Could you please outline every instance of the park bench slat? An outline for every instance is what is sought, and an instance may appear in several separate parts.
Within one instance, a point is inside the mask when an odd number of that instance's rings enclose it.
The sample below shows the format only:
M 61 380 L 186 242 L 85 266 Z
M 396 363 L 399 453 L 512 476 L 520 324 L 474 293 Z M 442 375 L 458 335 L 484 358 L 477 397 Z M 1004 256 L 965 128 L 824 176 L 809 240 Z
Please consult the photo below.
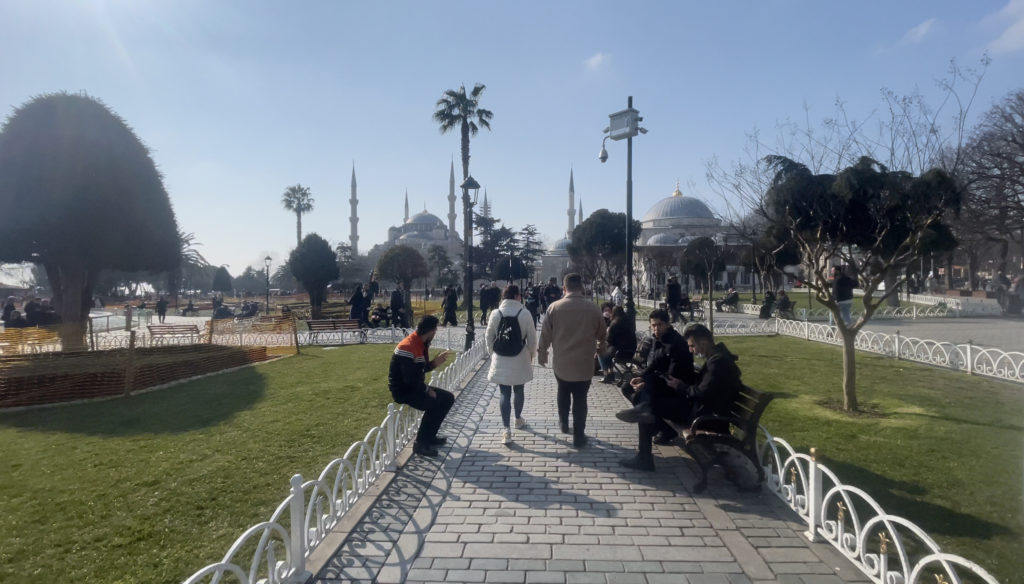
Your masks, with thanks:
M 359 332 L 359 340 L 361 343 L 366 341 L 365 331 L 363 331 L 359 320 L 355 319 L 322 319 L 318 320 L 306 320 L 307 326 L 310 332 L 310 342 L 314 344 L 318 342 L 320 337 L 320 333 L 328 333 L 338 331 L 342 332 L 341 339 L 344 344 L 344 331 L 350 331 Z

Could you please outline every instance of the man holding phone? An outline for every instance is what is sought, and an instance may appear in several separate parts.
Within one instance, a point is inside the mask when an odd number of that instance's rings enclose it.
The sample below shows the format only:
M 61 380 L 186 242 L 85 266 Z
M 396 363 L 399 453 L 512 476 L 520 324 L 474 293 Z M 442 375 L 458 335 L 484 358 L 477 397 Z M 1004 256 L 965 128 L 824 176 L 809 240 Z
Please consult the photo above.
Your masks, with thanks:
M 423 411 L 424 413 L 413 448 L 414 454 L 431 457 L 438 456 L 437 446 L 445 444 L 447 439 L 436 434 L 454 402 L 454 395 L 446 390 L 429 386 L 425 382 L 425 374 L 444 363 L 448 356 L 448 351 L 442 351 L 433 360 L 428 359 L 429 346 L 435 335 L 439 321 L 435 316 L 427 315 L 422 318 L 414 331 L 398 344 L 391 359 L 388 380 L 389 388 L 395 402 Z

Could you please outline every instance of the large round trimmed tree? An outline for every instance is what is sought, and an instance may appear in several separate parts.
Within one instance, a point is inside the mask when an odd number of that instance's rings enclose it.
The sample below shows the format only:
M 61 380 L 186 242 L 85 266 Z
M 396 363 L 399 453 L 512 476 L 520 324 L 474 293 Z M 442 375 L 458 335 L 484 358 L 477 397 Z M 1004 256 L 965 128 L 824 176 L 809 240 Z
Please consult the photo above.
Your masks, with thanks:
M 5 213 L 4 227 L 0 232 L 0 261 L 37 263 L 45 268 L 53 293 L 53 302 L 62 320 L 61 337 L 65 351 L 84 348 L 86 325 L 96 276 L 104 269 L 131 271 L 164 271 L 176 268 L 181 260 L 177 226 L 168 196 L 148 149 L 121 118 L 100 101 L 82 94 L 54 93 L 37 97 L 15 109 L 0 130 L 0 208 Z

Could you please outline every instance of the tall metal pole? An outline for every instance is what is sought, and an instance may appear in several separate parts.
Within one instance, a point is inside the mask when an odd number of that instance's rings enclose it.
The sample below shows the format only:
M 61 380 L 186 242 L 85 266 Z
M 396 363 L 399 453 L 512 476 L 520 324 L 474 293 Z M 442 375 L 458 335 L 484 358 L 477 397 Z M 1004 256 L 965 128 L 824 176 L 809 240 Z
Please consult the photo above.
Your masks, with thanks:
M 632 139 L 630 135 L 627 139 L 627 170 L 626 193 L 626 218 L 627 222 L 626 231 L 626 251 L 627 255 L 626 272 L 626 314 L 631 321 L 636 317 L 633 296 L 633 237 L 631 232 L 632 222 Z M 633 96 L 628 96 L 628 108 L 633 109 Z
M 475 339 L 475 334 L 473 310 L 473 290 L 472 259 L 472 207 L 467 187 L 463 187 L 464 227 L 464 277 L 465 299 L 467 307 L 467 320 L 464 350 L 469 350 L 472 346 Z

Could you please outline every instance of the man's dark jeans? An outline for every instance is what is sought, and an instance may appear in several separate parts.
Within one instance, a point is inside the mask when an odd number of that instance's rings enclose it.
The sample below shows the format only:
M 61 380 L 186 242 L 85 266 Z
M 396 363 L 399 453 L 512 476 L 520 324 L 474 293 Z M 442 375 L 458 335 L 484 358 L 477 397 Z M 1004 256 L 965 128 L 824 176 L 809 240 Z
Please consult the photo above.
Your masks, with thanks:
M 653 436 L 660 432 L 670 432 L 674 434 L 674 430 L 663 419 L 669 419 L 675 422 L 688 425 L 692 418 L 692 412 L 693 404 L 692 400 L 683 394 L 664 387 L 656 387 L 649 390 L 645 388 L 639 392 L 637 403 L 649 402 L 651 411 L 656 416 L 656 421 L 651 424 L 638 423 L 638 449 L 641 456 L 650 456 L 652 452 L 652 444 Z
M 588 411 L 587 397 L 591 380 L 573 382 L 560 379 L 556 376 L 557 384 L 557 404 L 560 423 L 564 426 L 568 424 L 569 411 L 571 406 L 573 417 L 573 428 L 574 438 L 581 439 L 585 433 L 586 418 Z
M 426 391 L 392 396 L 397 403 L 403 403 L 424 412 L 417 436 L 417 441 L 427 445 L 436 435 L 442 423 L 452 406 L 455 399 L 452 393 L 442 389 L 431 387 L 436 392 L 436 398 L 431 398 Z

